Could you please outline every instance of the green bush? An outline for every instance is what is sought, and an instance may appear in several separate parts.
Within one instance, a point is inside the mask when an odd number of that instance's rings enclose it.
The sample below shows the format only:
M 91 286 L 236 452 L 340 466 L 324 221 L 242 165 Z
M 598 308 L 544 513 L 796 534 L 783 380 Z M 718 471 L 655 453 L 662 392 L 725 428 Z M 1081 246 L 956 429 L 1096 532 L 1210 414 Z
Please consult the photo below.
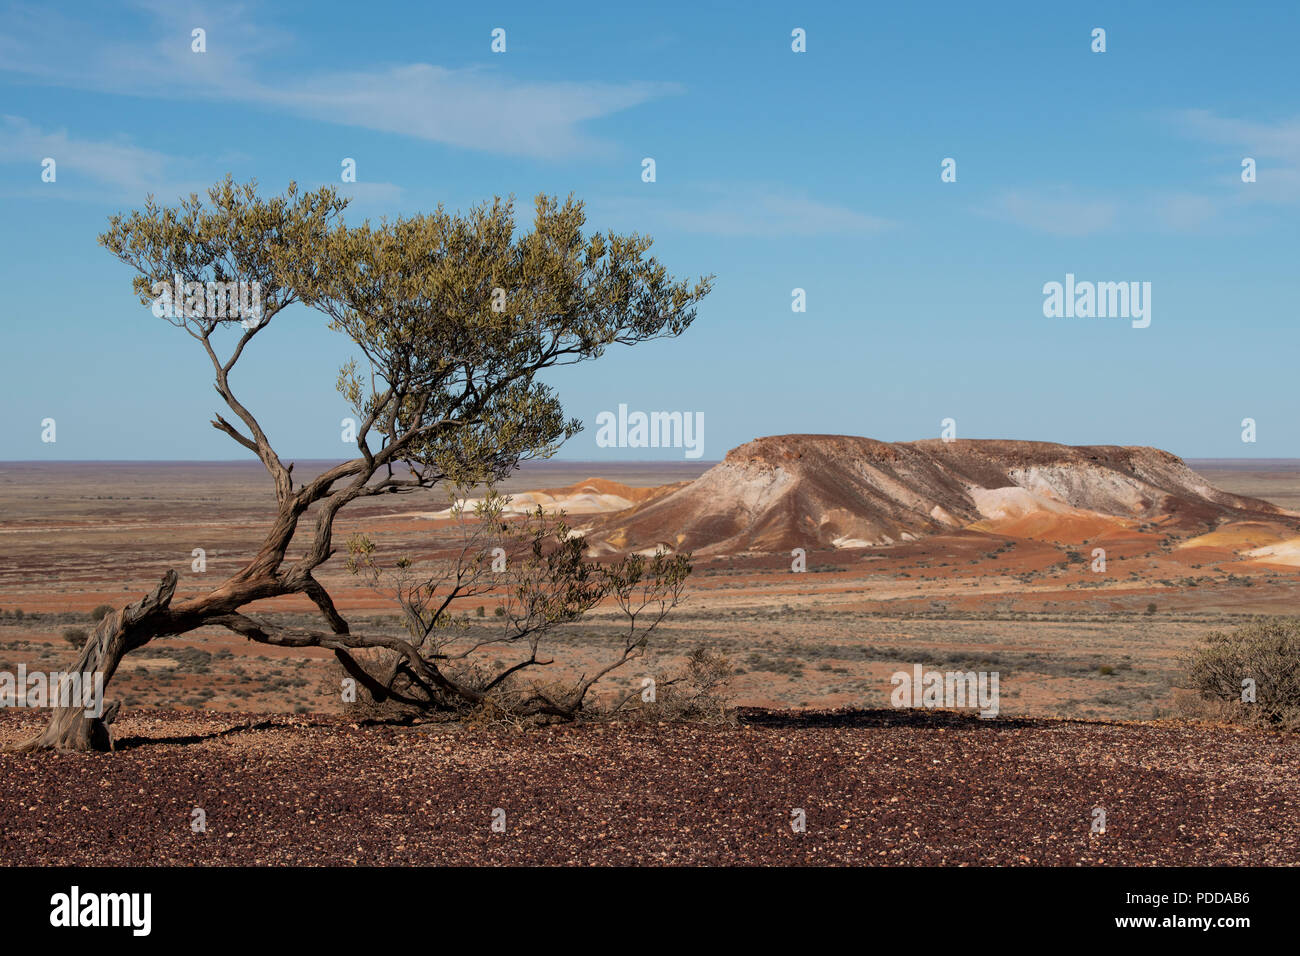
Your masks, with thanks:
M 114 610 L 112 606 L 105 604 L 100 604 L 89 612 L 90 620 L 97 623 Z
M 1225 715 L 1238 722 L 1300 728 L 1300 619 L 1283 618 L 1249 623 L 1231 632 L 1212 632 L 1188 662 L 1191 685 L 1203 699 L 1221 702 Z M 1255 702 L 1243 701 L 1243 682 L 1254 681 Z
M 62 631 L 62 636 L 65 641 L 75 649 L 80 650 L 85 644 L 87 637 L 87 631 L 81 628 L 69 628 Z

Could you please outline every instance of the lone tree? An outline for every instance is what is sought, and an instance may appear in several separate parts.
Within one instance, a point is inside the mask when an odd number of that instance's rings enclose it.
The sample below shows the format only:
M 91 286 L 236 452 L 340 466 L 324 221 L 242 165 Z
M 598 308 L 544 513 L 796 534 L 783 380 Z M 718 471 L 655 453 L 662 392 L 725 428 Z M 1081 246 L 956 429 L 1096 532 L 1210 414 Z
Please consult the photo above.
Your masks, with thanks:
M 217 624 L 264 644 L 332 649 L 345 670 L 380 700 L 395 693 L 430 704 L 481 699 L 483 688 L 450 677 L 439 641 L 354 633 L 314 573 L 335 553 L 334 526 L 341 509 L 359 499 L 448 485 L 460 487 L 501 480 L 526 459 L 546 456 L 580 428 L 537 374 L 550 367 L 597 358 L 610 346 L 679 335 L 691 324 L 712 280 L 677 281 L 648 253 L 653 240 L 637 234 L 584 236 L 585 214 L 581 202 L 538 196 L 531 230 L 517 235 L 512 201 L 498 198 L 460 215 L 438 210 L 375 225 L 348 226 L 340 216 L 347 202 L 330 187 L 303 193 L 292 182 L 284 196 L 268 199 L 228 176 L 209 190 L 207 204 L 194 194 L 174 208 L 158 206 L 150 196 L 143 210 L 113 217 L 99 242 L 137 272 L 132 285 L 144 304 L 157 303 L 160 288 L 181 286 L 183 294 L 162 317 L 194 338 L 210 359 L 217 392 L 229 410 L 210 423 L 261 460 L 274 483 L 278 512 L 258 550 L 240 571 L 202 595 L 173 602 L 178 573 L 169 569 L 151 594 L 103 616 L 84 644 L 75 671 L 103 674 L 106 685 L 125 655 L 155 639 Z M 337 386 L 357 414 L 357 456 L 300 482 L 232 386 L 232 370 L 279 313 L 295 303 L 317 310 L 352 341 L 363 357 L 340 372 Z M 532 602 L 559 594 L 561 603 L 540 613 L 557 621 L 610 595 L 630 601 L 639 587 L 648 601 L 674 601 L 688 567 L 683 559 L 632 559 L 601 569 L 587 563 L 573 546 L 544 548 L 536 534 Z M 108 749 L 115 703 L 98 719 L 77 708 L 56 708 L 46 729 L 19 748 Z M 302 593 L 318 608 L 328 629 L 282 628 L 240 612 L 253 601 Z M 210 290 L 230 290 L 230 283 L 258 284 L 261 313 L 227 315 Z M 582 698 L 542 696 L 517 702 L 527 712 L 573 713 Z M 356 660 L 356 651 L 381 647 L 393 660 L 390 676 L 378 678 Z M 524 667 L 541 663 L 527 619 L 514 638 L 533 650 Z M 402 612 L 423 629 L 419 608 L 442 604 L 407 600 Z M 354 570 L 366 566 L 365 543 L 353 545 Z

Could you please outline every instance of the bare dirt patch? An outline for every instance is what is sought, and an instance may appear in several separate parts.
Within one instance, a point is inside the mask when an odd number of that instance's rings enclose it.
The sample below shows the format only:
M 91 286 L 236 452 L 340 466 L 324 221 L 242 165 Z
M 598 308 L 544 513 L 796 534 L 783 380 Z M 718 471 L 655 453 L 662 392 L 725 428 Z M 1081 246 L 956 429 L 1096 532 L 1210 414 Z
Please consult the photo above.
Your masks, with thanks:
M 1123 725 L 1058 721 L 988 721 L 935 712 L 750 712 L 740 728 L 681 725 L 574 725 L 524 731 L 451 725 L 363 726 L 339 718 L 137 712 L 121 720 L 117 754 L 0 754 L 0 853 L 9 865 L 452 864 L 999 864 L 1003 865 L 1300 864 L 1300 741 L 1296 737 L 1174 725 Z M 38 715 L 11 712 L 0 717 L 0 737 L 9 741 L 34 727 Z M 1106 810 L 1106 833 L 1091 833 L 1095 807 Z M 207 832 L 191 831 L 194 808 L 206 811 Z M 790 827 L 794 808 L 806 812 L 806 833 Z M 496 808 L 505 810 L 505 833 L 490 828 Z

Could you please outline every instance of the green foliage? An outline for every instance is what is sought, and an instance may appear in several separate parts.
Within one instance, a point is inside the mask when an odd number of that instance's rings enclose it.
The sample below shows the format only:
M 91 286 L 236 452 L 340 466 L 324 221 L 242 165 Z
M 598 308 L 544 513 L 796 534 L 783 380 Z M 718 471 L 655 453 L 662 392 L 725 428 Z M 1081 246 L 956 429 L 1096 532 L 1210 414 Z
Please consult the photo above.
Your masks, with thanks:
M 577 421 L 566 421 L 554 392 L 534 378 L 540 369 L 596 358 L 612 343 L 632 344 L 686 331 L 712 281 L 704 277 L 693 285 L 672 279 L 649 251 L 649 236 L 584 235 L 585 213 L 581 202 L 538 196 L 531 231 L 518 233 L 512 200 L 495 199 L 460 215 L 442 209 L 379 224 L 334 228 L 327 243 L 328 275 L 306 298 L 332 319 L 331 327 L 347 334 L 363 353 L 368 369 L 351 362 L 340 373 L 338 386 L 357 414 L 390 444 L 411 433 L 403 458 L 432 468 L 447 481 L 462 485 L 503 478 L 522 457 L 545 457 L 579 428 Z
M 230 175 L 207 191 L 208 203 L 193 193 L 176 207 L 163 207 L 148 195 L 144 209 L 110 217 L 108 230 L 99 236 L 99 243 L 138 272 L 132 284 L 143 305 L 152 302 L 154 283 L 171 284 L 177 275 L 185 282 L 259 282 L 267 320 L 286 306 L 313 294 L 323 271 L 331 266 L 324 252 L 330 228 L 347 204 L 331 186 L 304 193 L 291 182 L 285 196 L 265 200 L 257 196 L 256 181 L 237 185 Z M 240 318 L 178 317 L 169 321 L 201 334 L 220 325 L 239 324 Z
M 254 182 L 235 184 L 229 175 L 209 190 L 206 203 L 194 193 L 174 208 L 159 206 L 150 195 L 143 210 L 114 216 L 99 242 L 138 272 L 132 283 L 143 304 L 151 301 L 156 282 L 259 283 L 264 317 L 243 331 L 227 362 L 217 360 L 212 334 L 242 319 L 185 315 L 170 320 L 202 341 L 218 370 L 218 389 L 253 434 L 241 438 L 224 422 L 213 423 L 267 460 L 272 457 L 250 413 L 235 401 L 225 377 L 246 346 L 283 308 L 297 301 L 320 311 L 359 351 L 338 373 L 337 387 L 359 417 L 358 447 L 370 469 L 405 461 L 417 478 L 392 478 L 389 490 L 429 486 L 439 481 L 467 485 L 504 478 L 523 459 L 548 456 L 580 427 L 577 419 L 566 419 L 556 394 L 535 377 L 546 368 L 597 358 L 612 344 L 633 344 L 686 331 L 713 280 L 677 281 L 649 252 L 653 241 L 645 235 L 584 234 L 585 214 L 582 202 L 537 196 L 531 230 L 517 229 L 513 200 L 497 198 L 460 215 L 443 210 L 349 227 L 341 217 L 347 203 L 331 186 L 303 193 L 291 182 L 284 197 L 260 198 Z

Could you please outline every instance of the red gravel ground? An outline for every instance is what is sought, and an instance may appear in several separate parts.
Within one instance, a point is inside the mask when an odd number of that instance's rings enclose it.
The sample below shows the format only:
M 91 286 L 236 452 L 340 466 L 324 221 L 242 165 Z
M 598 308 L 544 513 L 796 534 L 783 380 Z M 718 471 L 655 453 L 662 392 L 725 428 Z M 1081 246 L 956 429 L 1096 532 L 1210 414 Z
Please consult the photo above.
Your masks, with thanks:
M 739 728 L 675 725 L 595 724 L 524 730 L 436 724 L 376 727 L 333 717 L 134 712 L 119 719 L 117 754 L 0 754 L 0 858 L 10 865 L 447 864 L 1007 864 L 1011 865 L 1290 864 L 1300 863 L 1300 737 L 1185 725 L 974 719 L 939 713 L 745 711 Z M 37 726 L 40 714 L 10 711 L 0 717 L 0 741 L 14 741 Z M 790 822 L 795 807 L 806 811 L 806 832 L 795 833 Z M 190 829 L 195 807 L 206 811 L 206 833 Z M 1106 811 L 1105 833 L 1089 832 L 1098 806 Z M 493 809 L 505 810 L 505 833 L 492 831 Z

